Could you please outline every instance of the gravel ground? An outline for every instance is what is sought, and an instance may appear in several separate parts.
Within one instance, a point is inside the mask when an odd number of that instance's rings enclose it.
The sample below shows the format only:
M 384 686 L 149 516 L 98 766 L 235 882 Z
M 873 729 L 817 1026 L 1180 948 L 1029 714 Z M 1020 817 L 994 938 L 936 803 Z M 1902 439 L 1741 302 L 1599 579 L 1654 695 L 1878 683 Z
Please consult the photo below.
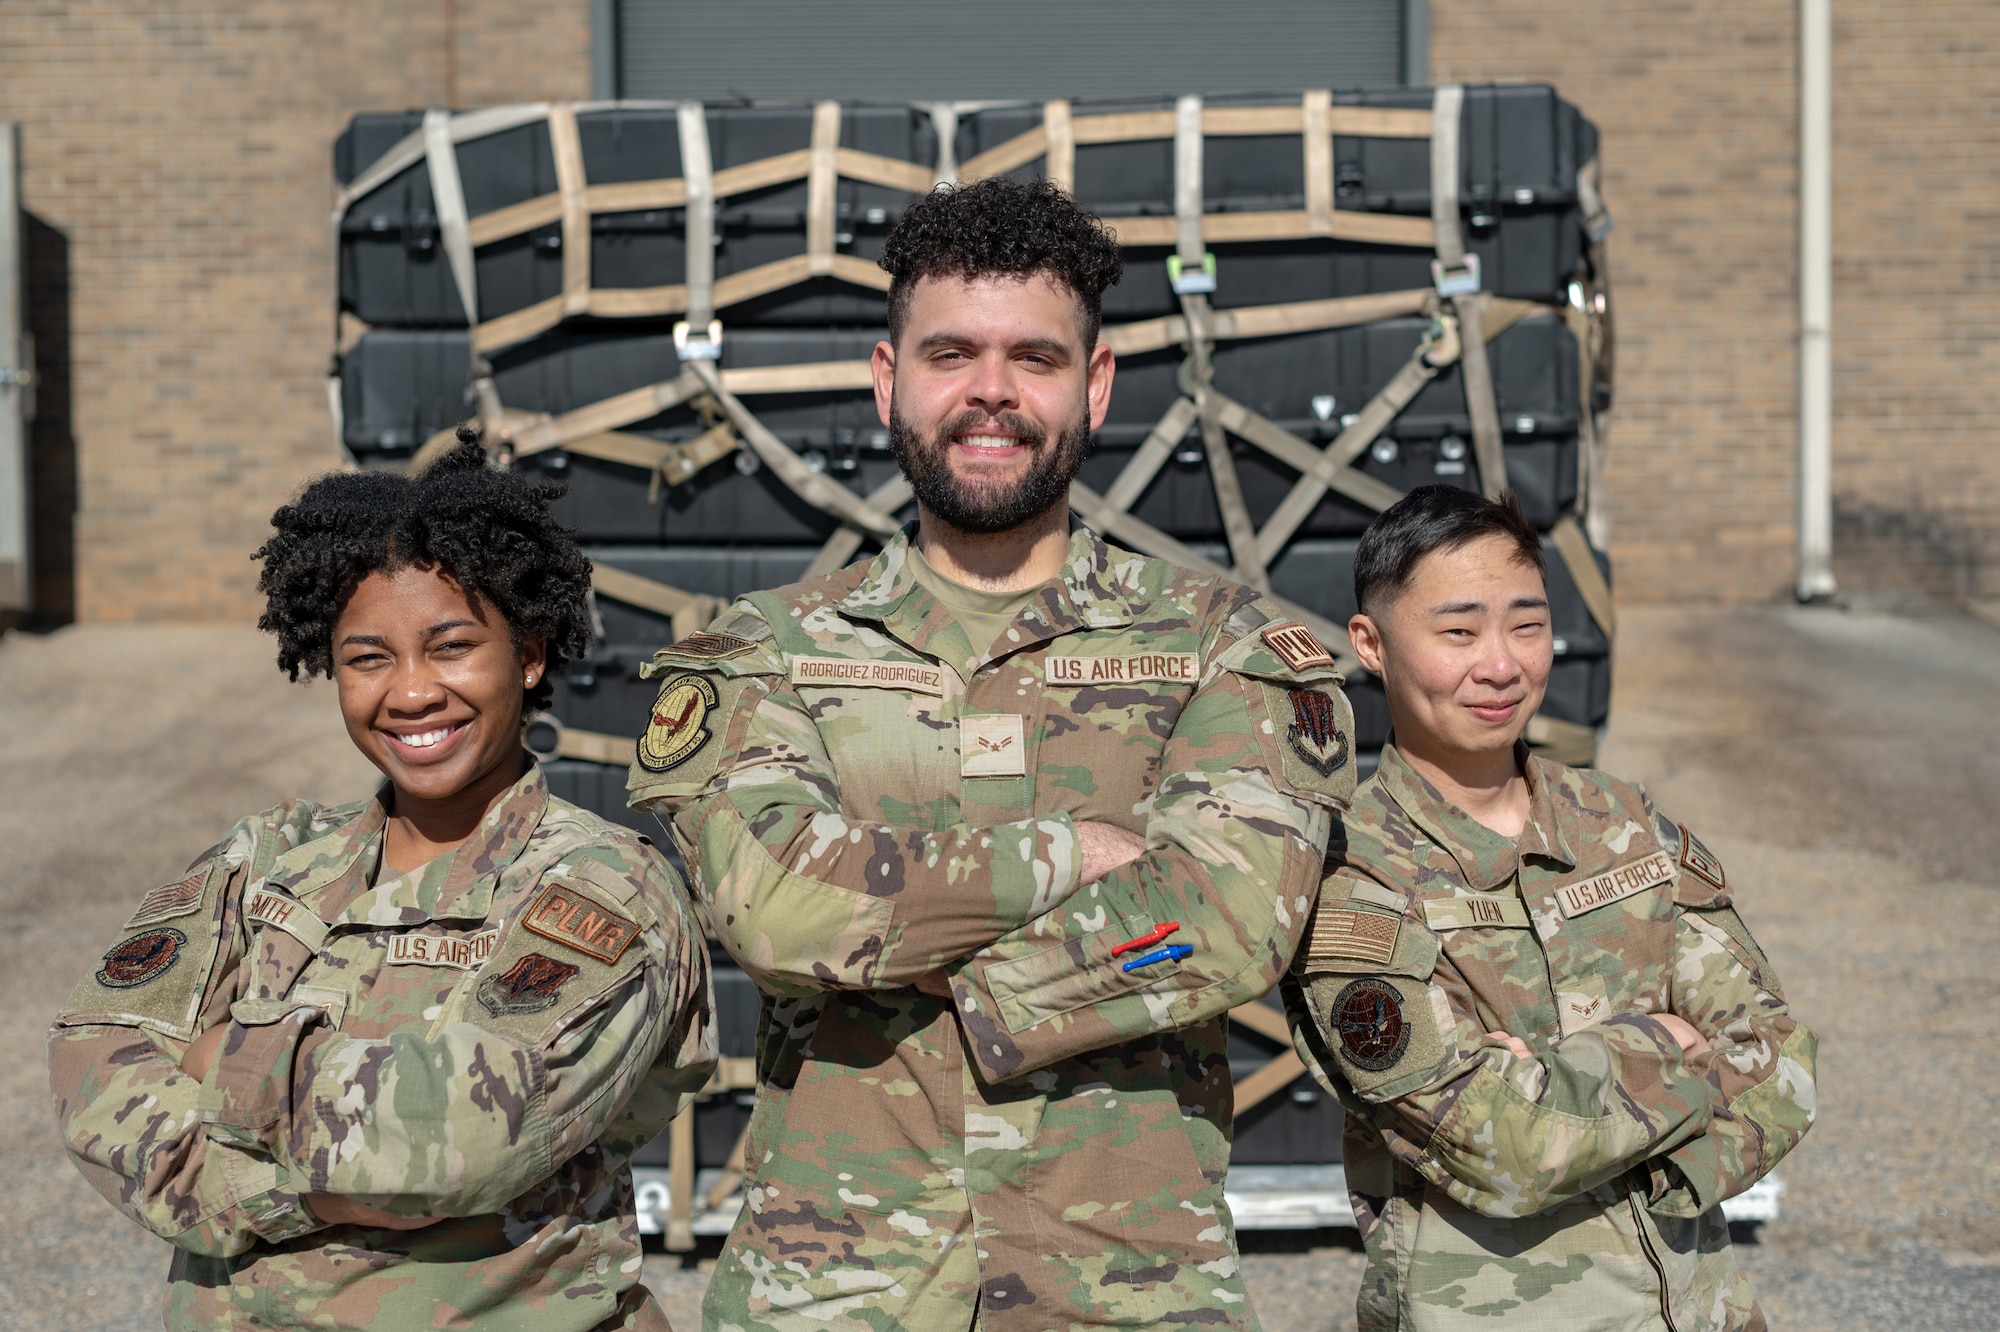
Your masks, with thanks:
M 1991 1024 L 2000 1010 L 2000 900 L 2000 709 L 2000 639 L 1973 620 L 1940 614 L 1766 609 L 1734 612 L 1625 610 L 1608 768 L 1648 782 L 1665 808 L 1697 830 L 1724 860 L 1749 920 L 1785 977 L 1796 1008 L 1823 1036 L 1821 1121 L 1786 1167 L 1785 1215 L 1739 1249 L 1779 1329 L 2000 1328 L 2000 1151 L 1991 1137 L 1957 1132 L 2000 1101 Z M 63 1160 L 49 1115 L 41 1042 L 47 1021 L 114 932 L 136 894 L 166 878 L 240 814 L 294 794 L 345 800 L 369 789 L 371 772 L 345 743 L 326 687 L 299 690 L 270 669 L 270 643 L 243 629 L 86 627 L 0 643 L 0 1042 L 0 1145 L 14 1189 L 0 1227 L 0 1328 L 80 1330 L 154 1327 L 168 1250 L 113 1214 Z M 1245 1271 L 1270 1332 L 1349 1329 L 1361 1262 L 1350 1232 L 1246 1236 Z M 712 1247 L 692 1263 L 656 1254 L 646 1272 L 680 1328 L 693 1327 Z

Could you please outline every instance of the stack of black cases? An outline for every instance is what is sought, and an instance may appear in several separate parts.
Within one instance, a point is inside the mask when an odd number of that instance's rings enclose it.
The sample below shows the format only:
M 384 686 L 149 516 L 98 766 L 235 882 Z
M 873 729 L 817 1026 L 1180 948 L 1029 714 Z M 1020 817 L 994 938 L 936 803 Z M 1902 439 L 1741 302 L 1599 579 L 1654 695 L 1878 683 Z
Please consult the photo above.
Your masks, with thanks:
M 1491 294 L 1539 304 L 1488 346 L 1509 482 L 1542 530 L 1576 511 L 1584 484 L 1586 416 L 1609 406 L 1604 386 L 1580 384 L 1579 345 L 1561 307 L 1579 303 L 1591 273 L 1577 171 L 1596 154 L 1596 130 L 1547 86 L 1467 88 L 1461 125 L 1461 224 Z M 339 232 L 340 304 L 365 329 L 339 363 L 343 441 L 363 466 L 400 466 L 430 436 L 471 416 L 472 335 L 445 252 L 426 165 L 421 160 L 347 208 Z M 558 509 L 596 563 L 719 599 L 800 579 L 835 524 L 741 450 L 667 487 L 634 466 L 552 449 L 521 460 L 527 473 L 568 484 Z M 1216 388 L 1320 448 L 1408 361 L 1430 324 L 1412 316 L 1352 327 L 1218 343 L 1214 358 Z M 558 415 L 679 374 L 671 320 L 580 318 L 487 355 L 505 406 Z M 1431 250 L 1319 238 L 1219 245 L 1213 306 L 1224 310 L 1430 287 Z M 886 332 L 883 294 L 826 277 L 722 309 L 721 369 L 864 360 Z M 559 682 L 552 712 L 567 727 L 631 737 L 645 726 L 653 693 L 638 667 L 674 634 L 665 617 L 601 596 L 602 641 Z M 895 475 L 886 432 L 865 389 L 745 397 L 747 406 L 809 465 L 865 494 Z M 1398 491 L 1433 482 L 1479 487 L 1461 369 L 1452 364 L 1398 414 L 1357 465 Z M 1329 492 L 1269 569 L 1273 591 L 1341 625 L 1352 614 L 1352 558 L 1373 511 Z M 1204 213 L 1295 211 L 1305 206 L 1300 139 L 1296 134 L 1205 140 Z M 1608 716 L 1610 647 L 1553 547 L 1547 550 L 1557 654 L 1544 714 L 1590 727 Z M 590 185 L 673 178 L 682 172 L 675 108 L 637 104 L 578 111 L 578 136 Z M 1428 219 L 1432 202 L 1427 140 L 1334 137 L 1337 208 Z M 1174 143 L 1157 140 L 1076 146 L 1074 188 L 1082 204 L 1110 219 L 1173 216 Z M 685 281 L 685 210 L 669 208 L 592 217 L 590 279 L 593 288 L 657 288 Z M 803 252 L 809 187 L 800 179 L 719 201 L 713 230 L 716 279 Z M 555 192 L 558 181 L 547 127 L 540 121 L 459 145 L 457 169 L 471 218 Z M 1081 480 L 1102 494 L 1176 397 L 1182 349 L 1127 356 Z M 1338 1109 L 1303 1078 L 1238 1124 L 1234 1160 L 1240 1165 L 1336 1161 Z M 475 252 L 480 322 L 511 314 L 563 293 L 563 228 L 554 222 Z M 1223 528 L 1198 432 L 1186 439 L 1132 510 L 1136 516 L 1226 566 Z M 808 147 L 814 111 L 805 104 L 708 107 L 711 162 L 717 171 Z M 926 108 L 845 106 L 840 146 L 931 168 L 938 161 L 937 120 Z M 842 177 L 836 202 L 839 252 L 872 261 L 912 194 Z M 1104 300 L 1107 326 L 1180 313 L 1162 248 L 1128 247 L 1126 277 Z M 545 764 L 556 793 L 665 841 L 652 818 L 625 810 L 623 769 L 557 758 Z M 359 115 L 335 146 L 336 174 L 344 185 L 423 123 L 422 113 Z M 1043 123 L 1039 104 L 964 112 L 956 119 L 956 161 L 965 161 Z M 1235 441 L 1234 458 L 1250 517 L 1261 527 L 1297 477 L 1259 448 Z M 718 955 L 725 1055 L 753 1056 L 757 1001 L 748 980 Z M 696 1118 L 701 1165 L 722 1165 L 749 1110 L 748 1093 L 709 1099 Z M 1351 689 L 1366 767 L 1388 731 L 1379 687 L 1363 678 Z M 689 440 L 711 424 L 686 406 L 624 428 L 667 441 Z M 1429 110 L 1427 88 L 1333 95 L 1333 104 Z M 1253 1070 L 1273 1049 L 1237 1025 L 1233 1057 Z M 1072 104 L 1073 116 L 1172 108 L 1169 101 Z

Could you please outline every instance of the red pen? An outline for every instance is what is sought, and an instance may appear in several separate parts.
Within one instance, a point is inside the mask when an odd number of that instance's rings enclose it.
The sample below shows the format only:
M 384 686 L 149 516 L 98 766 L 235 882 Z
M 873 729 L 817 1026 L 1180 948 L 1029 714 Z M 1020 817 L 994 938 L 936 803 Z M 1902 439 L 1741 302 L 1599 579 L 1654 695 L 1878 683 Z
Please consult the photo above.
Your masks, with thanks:
M 1116 957 L 1129 951 L 1153 946 L 1179 930 L 1181 924 L 1176 921 L 1161 925 L 1146 934 L 1117 945 L 1111 949 L 1111 956 Z

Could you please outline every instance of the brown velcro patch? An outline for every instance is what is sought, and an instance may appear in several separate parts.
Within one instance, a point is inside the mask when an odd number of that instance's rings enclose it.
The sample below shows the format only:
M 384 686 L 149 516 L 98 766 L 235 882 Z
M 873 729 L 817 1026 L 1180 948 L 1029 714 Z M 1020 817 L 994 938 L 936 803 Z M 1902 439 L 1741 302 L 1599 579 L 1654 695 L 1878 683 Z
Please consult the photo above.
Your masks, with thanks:
M 156 888 L 146 895 L 126 923 L 125 928 L 132 929 L 170 919 L 197 910 L 202 900 L 208 870 L 203 869 L 180 881 Z
M 521 923 L 532 932 L 608 964 L 615 963 L 641 930 L 638 923 L 562 881 L 551 882 L 529 907 Z
M 754 642 L 726 633 L 704 631 L 692 634 L 671 644 L 669 650 L 676 655 L 708 660 L 724 660 L 747 653 L 755 647 Z
M 1344 959 L 1364 961 L 1387 966 L 1393 958 L 1401 926 L 1400 917 L 1352 909 L 1321 907 L 1315 914 L 1307 947 L 1309 960 Z
M 481 982 L 476 991 L 480 1004 L 496 1017 L 525 1015 L 543 1011 L 555 1004 L 564 985 L 579 974 L 581 968 L 537 953 L 531 953 L 524 956 L 505 973 L 488 977 Z
M 1678 825 L 1681 836 L 1680 866 L 1696 875 L 1717 889 L 1727 891 L 1726 875 L 1718 859 L 1689 830 L 1685 824 Z
M 1288 621 L 1267 626 L 1261 632 L 1266 644 L 1291 670 L 1298 671 L 1333 665 L 1336 660 L 1305 624 L 1295 621 Z

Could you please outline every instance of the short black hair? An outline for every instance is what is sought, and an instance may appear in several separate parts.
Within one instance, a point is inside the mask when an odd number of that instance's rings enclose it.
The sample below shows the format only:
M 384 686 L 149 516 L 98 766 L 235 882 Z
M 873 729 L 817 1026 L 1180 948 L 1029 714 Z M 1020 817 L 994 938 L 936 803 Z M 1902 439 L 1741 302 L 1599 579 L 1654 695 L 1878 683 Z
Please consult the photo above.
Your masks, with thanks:
M 1490 535 L 1511 541 L 1516 559 L 1546 578 L 1543 554 L 1539 537 L 1511 490 L 1496 501 L 1448 484 L 1418 486 L 1383 512 L 1359 539 L 1354 566 L 1354 588 L 1358 610 L 1373 617 L 1408 586 L 1421 559 L 1439 550 L 1453 550 Z
M 1077 205 L 1070 194 L 1043 178 L 1028 182 L 994 175 L 965 186 L 942 185 L 907 209 L 887 238 L 879 266 L 892 275 L 887 315 L 892 344 L 900 341 L 913 289 L 921 279 L 955 275 L 969 280 L 1000 274 L 1023 277 L 1045 274 L 1072 291 L 1082 303 L 1085 349 L 1093 348 L 1101 325 L 1102 292 L 1122 279 L 1123 261 L 1117 240 L 1103 222 Z
M 564 663 L 589 653 L 592 638 L 588 599 L 591 567 L 568 531 L 556 523 L 548 506 L 565 488 L 547 483 L 537 484 L 491 466 L 475 432 L 461 427 L 459 444 L 414 477 L 384 472 L 334 473 L 313 481 L 271 518 L 275 533 L 253 556 L 264 564 L 258 582 L 267 606 L 257 625 L 278 636 L 278 665 L 296 681 L 301 674 L 333 676 L 333 628 L 357 586 L 370 574 L 414 567 L 439 570 L 504 619 L 516 649 L 535 638 L 544 642 L 548 667 L 523 700 L 527 712 L 546 708 L 552 694 L 552 677 Z

